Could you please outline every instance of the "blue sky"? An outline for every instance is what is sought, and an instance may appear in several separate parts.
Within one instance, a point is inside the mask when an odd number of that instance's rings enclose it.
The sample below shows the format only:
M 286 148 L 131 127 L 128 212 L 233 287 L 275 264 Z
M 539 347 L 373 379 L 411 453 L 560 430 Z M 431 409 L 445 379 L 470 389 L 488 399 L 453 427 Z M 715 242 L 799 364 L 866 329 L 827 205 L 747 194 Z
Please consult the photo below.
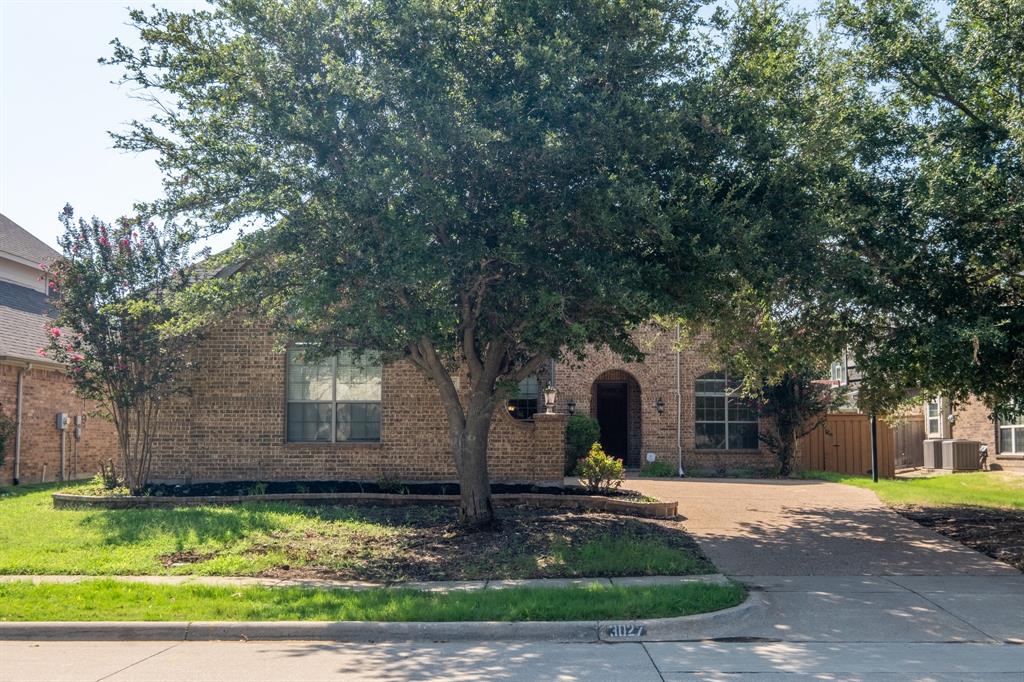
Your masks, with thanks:
M 98 216 L 106 221 L 131 212 L 134 202 L 158 197 L 161 190 L 155 156 L 129 154 L 114 149 L 106 131 L 123 129 L 128 120 L 147 117 L 148 107 L 133 97 L 131 88 L 110 83 L 121 75 L 116 67 L 98 65 L 97 58 L 111 54 L 110 40 L 117 36 L 130 43 L 136 31 L 127 25 L 128 6 L 148 7 L 153 4 L 185 11 L 206 4 L 196 0 L 0 0 L 0 211 L 54 247 L 61 228 L 56 216 L 66 202 L 73 204 L 79 216 Z M 208 244 L 216 250 L 225 247 L 234 236 L 226 233 L 215 238 Z M 795 0 L 795 6 L 808 7 L 812 0 Z
M 65 203 L 72 203 L 79 215 L 96 215 L 107 221 L 130 212 L 135 201 L 155 198 L 160 192 L 159 173 L 152 156 L 129 154 L 114 149 L 106 131 L 121 129 L 131 119 L 146 117 L 148 110 L 127 87 L 111 84 L 120 74 L 116 67 L 98 65 L 97 58 L 110 55 L 109 41 L 115 37 L 132 38 L 135 30 L 126 25 L 128 6 L 150 7 L 152 0 L 141 3 L 128 0 L 0 0 L 0 212 L 55 247 L 61 228 L 56 216 Z M 156 0 L 155 4 L 184 10 L 204 4 L 190 0 Z M 225 235 L 218 240 L 225 244 L 231 238 Z

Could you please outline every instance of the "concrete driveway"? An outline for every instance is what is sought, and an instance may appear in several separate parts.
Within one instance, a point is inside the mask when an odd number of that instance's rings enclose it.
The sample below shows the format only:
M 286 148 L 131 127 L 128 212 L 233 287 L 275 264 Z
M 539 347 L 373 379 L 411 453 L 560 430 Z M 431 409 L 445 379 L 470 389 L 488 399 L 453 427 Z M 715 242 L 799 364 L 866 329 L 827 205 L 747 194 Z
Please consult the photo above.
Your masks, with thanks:
M 684 525 L 723 574 L 737 576 L 1016 575 L 1020 572 L 898 515 L 881 503 L 872 491 L 830 482 L 726 479 L 637 479 L 628 481 L 626 486 L 662 499 L 677 501 Z

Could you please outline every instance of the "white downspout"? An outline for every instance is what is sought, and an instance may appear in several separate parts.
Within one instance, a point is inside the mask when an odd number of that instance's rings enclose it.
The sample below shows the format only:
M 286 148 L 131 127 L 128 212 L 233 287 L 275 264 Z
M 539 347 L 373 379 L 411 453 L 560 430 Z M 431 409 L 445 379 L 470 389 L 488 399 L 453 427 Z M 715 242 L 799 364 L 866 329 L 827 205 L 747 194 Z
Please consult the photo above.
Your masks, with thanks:
M 23 401 L 23 388 L 24 374 L 32 368 L 32 364 L 29 362 L 26 366 L 19 368 L 16 391 L 15 441 L 13 484 L 18 485 L 20 481 L 20 466 L 21 444 Z
M 676 326 L 676 364 L 675 368 L 676 372 L 676 415 L 677 419 L 676 430 L 676 439 L 678 466 L 678 475 L 681 477 L 685 476 L 685 471 L 683 465 L 681 438 L 681 419 L 682 415 L 681 402 L 681 369 L 680 326 L 677 321 Z

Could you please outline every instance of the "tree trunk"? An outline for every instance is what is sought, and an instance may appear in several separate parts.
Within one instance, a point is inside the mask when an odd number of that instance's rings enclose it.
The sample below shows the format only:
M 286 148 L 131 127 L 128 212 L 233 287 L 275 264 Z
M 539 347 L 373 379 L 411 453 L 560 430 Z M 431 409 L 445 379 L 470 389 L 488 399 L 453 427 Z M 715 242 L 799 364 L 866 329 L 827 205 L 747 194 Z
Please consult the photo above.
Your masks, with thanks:
M 487 459 L 488 439 L 493 410 L 489 400 L 471 396 L 463 425 L 456 423 L 454 429 L 450 418 L 449 424 L 460 488 L 459 522 L 463 525 L 477 530 L 494 526 L 495 516 L 491 493 Z

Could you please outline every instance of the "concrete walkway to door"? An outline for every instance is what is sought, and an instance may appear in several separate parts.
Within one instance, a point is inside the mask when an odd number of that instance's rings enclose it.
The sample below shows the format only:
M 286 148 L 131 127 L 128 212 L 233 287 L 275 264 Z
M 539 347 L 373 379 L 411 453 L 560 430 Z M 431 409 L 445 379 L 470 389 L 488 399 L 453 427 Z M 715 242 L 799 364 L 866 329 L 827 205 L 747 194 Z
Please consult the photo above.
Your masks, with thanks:
M 1008 565 L 992 559 L 906 519 L 889 509 L 869 490 L 829 482 L 796 480 L 694 479 L 637 479 L 628 481 L 625 486 L 665 500 L 677 500 L 683 524 L 722 573 L 735 576 L 1017 575 L 1021 574 Z

